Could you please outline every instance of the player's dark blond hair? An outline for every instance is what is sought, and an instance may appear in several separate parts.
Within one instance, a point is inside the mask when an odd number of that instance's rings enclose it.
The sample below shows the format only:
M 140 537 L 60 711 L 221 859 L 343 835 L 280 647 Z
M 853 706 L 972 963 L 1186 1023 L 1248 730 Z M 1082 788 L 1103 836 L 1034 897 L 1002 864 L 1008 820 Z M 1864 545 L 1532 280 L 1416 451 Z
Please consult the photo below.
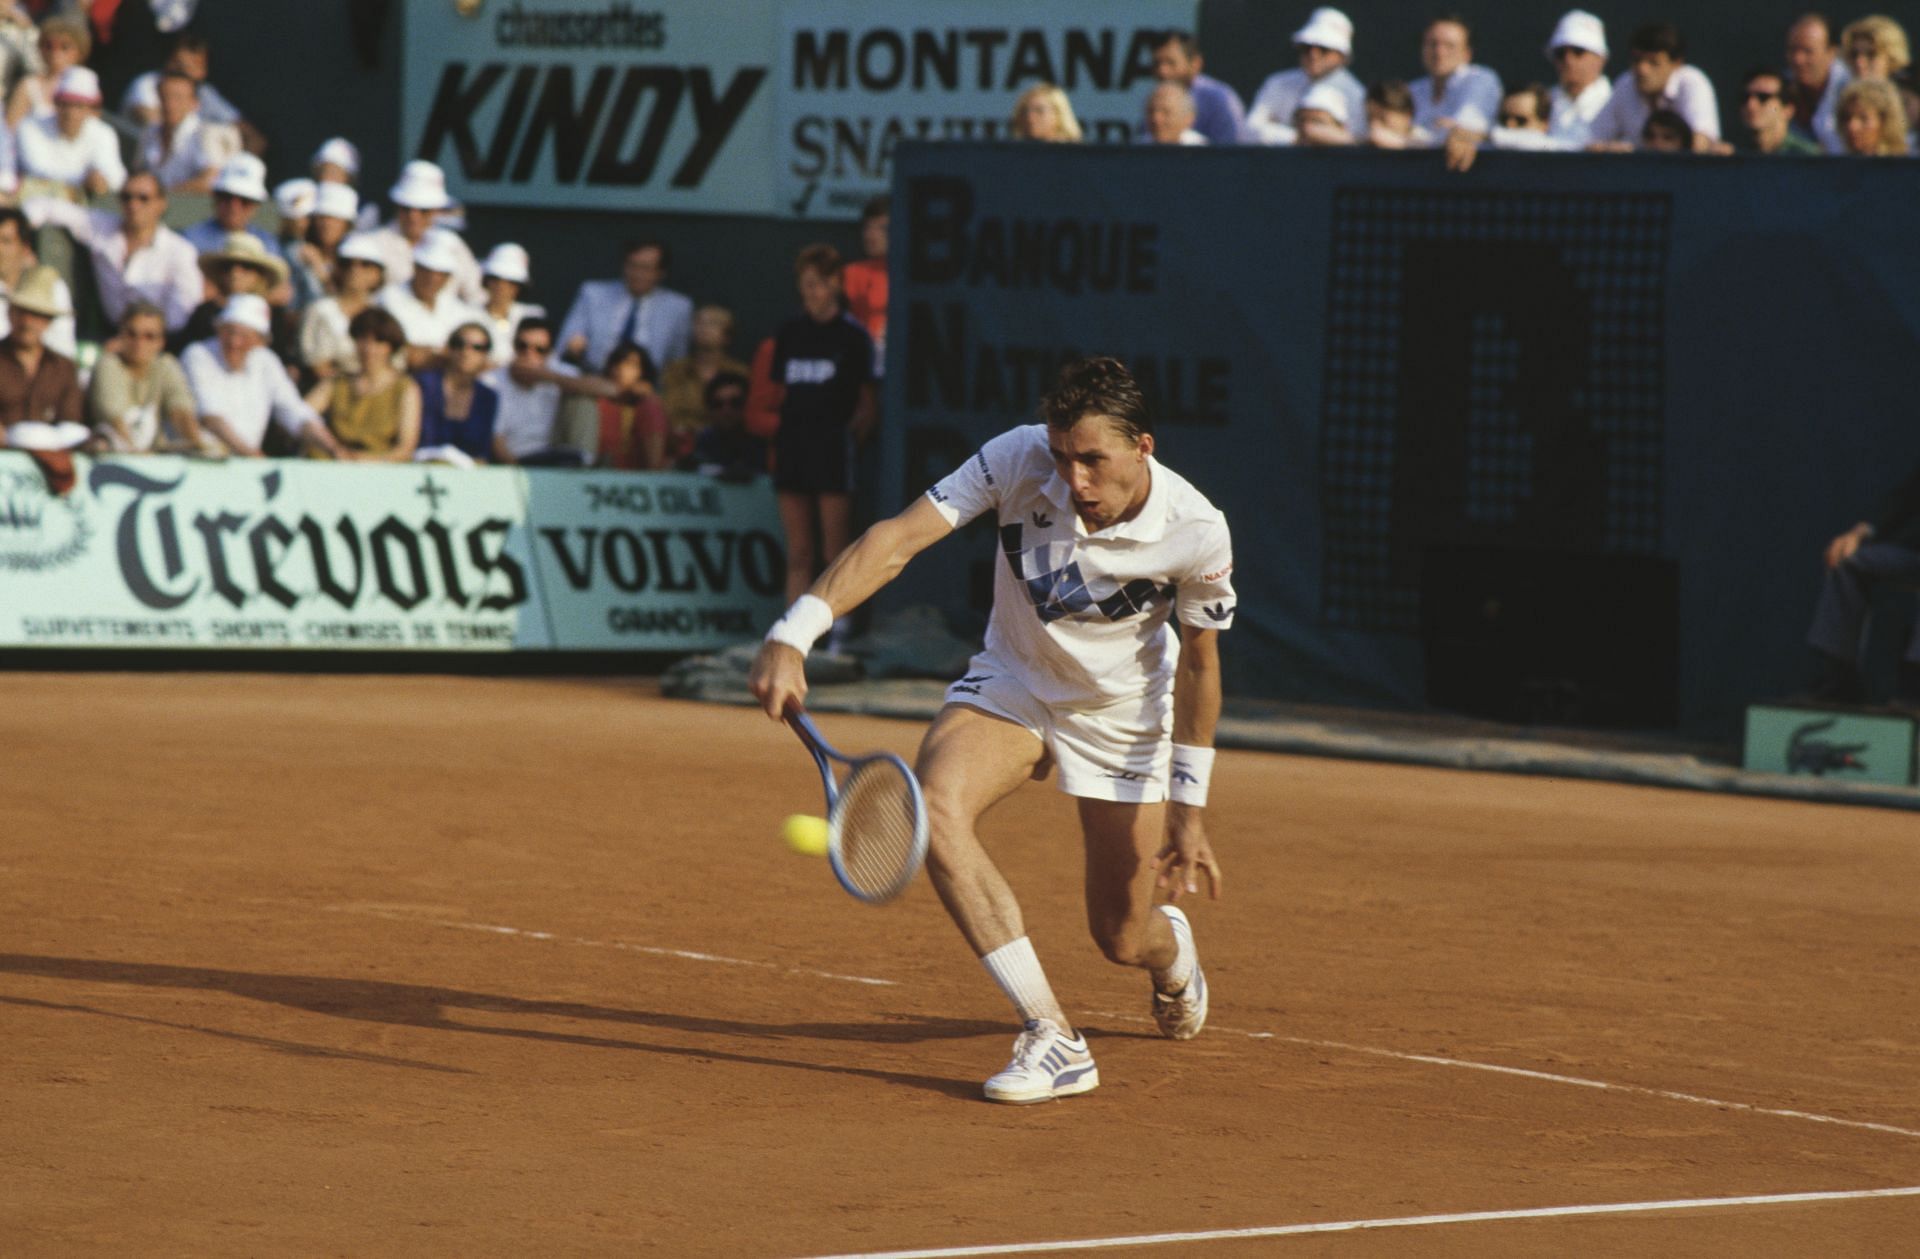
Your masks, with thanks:
M 1042 397 L 1039 410 L 1048 427 L 1065 432 L 1088 416 L 1105 416 L 1113 422 L 1128 442 L 1152 432 L 1152 421 L 1144 395 L 1125 364 L 1112 357 L 1090 357 L 1069 362 L 1062 369 L 1054 387 Z

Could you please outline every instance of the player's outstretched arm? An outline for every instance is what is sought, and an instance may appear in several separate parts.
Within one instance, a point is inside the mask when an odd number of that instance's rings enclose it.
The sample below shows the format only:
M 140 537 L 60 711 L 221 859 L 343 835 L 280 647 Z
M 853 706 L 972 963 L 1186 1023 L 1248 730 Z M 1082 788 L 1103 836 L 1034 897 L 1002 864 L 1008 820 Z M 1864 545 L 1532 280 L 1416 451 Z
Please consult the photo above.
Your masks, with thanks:
M 1223 872 L 1211 849 L 1204 823 L 1204 807 L 1212 763 L 1212 748 L 1222 704 L 1217 630 L 1183 626 L 1180 658 L 1176 667 L 1174 697 L 1174 725 L 1175 763 L 1169 810 L 1169 834 L 1165 845 L 1155 859 L 1159 885 L 1176 902 L 1182 893 L 1198 894 L 1200 873 L 1207 877 L 1209 895 L 1217 900 L 1223 892 Z
M 876 523 L 844 550 L 770 632 L 758 653 L 749 678 L 750 688 L 769 716 L 776 721 L 803 703 L 807 689 L 804 670 L 805 650 L 839 618 L 854 610 L 900 573 L 914 556 L 951 532 L 953 527 L 928 498 L 921 497 L 897 516 Z

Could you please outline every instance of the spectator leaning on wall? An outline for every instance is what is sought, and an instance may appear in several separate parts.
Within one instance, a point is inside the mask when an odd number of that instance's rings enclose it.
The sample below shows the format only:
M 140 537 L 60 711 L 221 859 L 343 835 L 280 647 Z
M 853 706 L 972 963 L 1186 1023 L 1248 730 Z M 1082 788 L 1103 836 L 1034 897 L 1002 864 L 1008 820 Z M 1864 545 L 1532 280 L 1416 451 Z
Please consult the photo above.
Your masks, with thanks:
M 1365 90 L 1348 67 L 1352 55 L 1354 28 L 1350 18 L 1334 7 L 1315 8 L 1304 25 L 1290 39 L 1299 65 L 1267 76 L 1257 93 L 1243 129 L 1250 140 L 1270 145 L 1294 143 L 1293 120 L 1303 97 L 1316 84 L 1326 84 L 1346 94 L 1349 101 L 1349 115 L 1357 118 L 1364 109 Z
M 1245 108 L 1238 94 L 1229 86 L 1203 73 L 1204 59 L 1197 41 L 1189 32 L 1169 30 L 1154 49 L 1154 75 L 1161 84 L 1175 83 L 1190 95 L 1195 110 L 1191 125 L 1209 144 L 1222 145 L 1239 143 L 1245 130 Z M 1150 120 L 1143 122 L 1142 132 L 1150 132 L 1152 128 Z
M 1717 97 L 1711 83 L 1701 71 L 1685 62 L 1686 46 L 1677 26 L 1660 21 L 1635 29 L 1628 44 L 1632 68 L 1616 80 L 1610 102 L 1594 121 L 1592 149 L 1603 151 L 1631 151 L 1641 139 L 1649 117 L 1657 110 L 1668 109 L 1682 117 L 1692 130 L 1695 145 L 1704 151 L 1720 139 Z

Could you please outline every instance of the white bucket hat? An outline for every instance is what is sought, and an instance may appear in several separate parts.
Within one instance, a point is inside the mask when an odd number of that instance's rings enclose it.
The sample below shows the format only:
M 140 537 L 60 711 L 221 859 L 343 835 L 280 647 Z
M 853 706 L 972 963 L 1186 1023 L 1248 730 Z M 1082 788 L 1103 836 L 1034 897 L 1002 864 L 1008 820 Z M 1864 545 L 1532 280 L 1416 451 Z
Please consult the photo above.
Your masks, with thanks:
M 315 216 L 339 219 L 351 223 L 357 220 L 359 209 L 359 198 L 357 192 L 348 185 L 330 182 L 317 185 L 315 198 L 311 213 Z
M 235 294 L 228 298 L 217 319 L 218 324 L 233 324 L 251 329 L 263 336 L 271 336 L 271 324 L 269 308 L 265 299 L 255 294 Z
M 1609 55 L 1604 24 L 1600 18 L 1587 11 L 1573 9 L 1560 18 L 1545 49 L 1549 59 L 1556 48 L 1569 47 L 1598 54 L 1604 58 Z
M 452 274 L 461 260 L 459 238 L 452 232 L 443 228 L 436 228 L 428 231 L 414 249 L 412 257 L 416 269 Z
M 314 212 L 318 189 L 315 181 L 305 178 L 297 178 L 282 182 L 273 191 L 273 200 L 280 215 L 286 219 L 306 218 Z
M 1321 82 L 1313 85 L 1300 99 L 1297 109 L 1324 111 L 1344 127 L 1350 122 L 1350 103 L 1346 93 L 1330 83 Z
M 257 156 L 243 152 L 229 159 L 223 167 L 213 186 L 213 193 L 223 193 L 259 203 L 269 199 L 265 183 L 266 166 Z
M 530 277 L 530 259 L 527 251 L 520 245 L 511 242 L 498 245 L 489 253 L 482 266 L 483 276 L 497 278 L 523 285 L 528 284 Z
M 390 189 L 389 198 L 396 206 L 422 210 L 444 210 L 453 204 L 447 193 L 444 172 L 437 164 L 423 160 L 408 161 L 403 169 L 399 181 Z
M 347 236 L 340 244 L 337 250 L 337 258 L 341 260 L 351 260 L 369 263 L 385 268 L 387 264 L 386 257 L 371 234 L 363 232 L 357 232 Z
M 1353 24 L 1350 18 L 1337 8 L 1320 6 L 1311 13 L 1306 24 L 1293 34 L 1291 42 L 1296 46 L 1303 45 L 1325 48 L 1350 56 L 1352 51 Z
M 356 146 L 350 141 L 342 137 L 334 137 L 322 143 L 310 159 L 310 168 L 325 164 L 336 165 L 345 170 L 350 178 L 357 178 L 360 168 L 360 155 Z

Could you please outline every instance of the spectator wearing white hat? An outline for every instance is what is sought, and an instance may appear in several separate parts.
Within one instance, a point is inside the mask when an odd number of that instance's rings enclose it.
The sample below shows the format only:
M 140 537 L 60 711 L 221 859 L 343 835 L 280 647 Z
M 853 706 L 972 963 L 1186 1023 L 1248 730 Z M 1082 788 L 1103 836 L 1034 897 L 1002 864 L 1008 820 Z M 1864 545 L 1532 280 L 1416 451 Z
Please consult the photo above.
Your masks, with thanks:
M 47 424 L 82 424 L 84 416 L 84 397 L 73 361 L 46 345 L 46 333 L 54 320 L 71 314 L 64 284 L 52 267 L 40 266 L 29 269 L 10 295 L 10 329 L 0 344 L 0 431 L 29 420 Z
M 62 72 L 54 87 L 54 113 L 52 117 L 30 116 L 21 123 L 17 136 L 17 161 L 26 193 L 59 191 L 74 201 L 117 191 L 127 178 L 118 139 L 111 126 L 97 117 L 102 98 L 97 74 L 85 66 L 72 66 Z
M 359 213 L 359 199 L 354 190 L 345 184 L 307 181 L 288 181 L 313 184 L 312 204 L 298 237 L 287 242 L 284 251 L 293 269 L 296 294 L 304 292 L 309 296 L 299 306 L 303 310 L 331 291 L 338 247 L 352 230 Z
M 1544 126 L 1534 126 L 1530 112 L 1513 112 L 1513 96 L 1524 96 L 1530 88 L 1503 99 L 1498 124 L 1488 132 L 1458 126 L 1446 139 L 1448 168 L 1461 172 L 1470 168 L 1481 144 L 1515 151 L 1579 151 L 1592 143 L 1594 123 L 1611 101 L 1614 89 L 1604 72 L 1609 51 L 1603 22 L 1592 14 L 1578 9 L 1561 16 L 1544 50 L 1555 68 L 1558 82 L 1546 95 L 1548 110 Z
M 690 343 L 692 304 L 688 296 L 664 286 L 670 263 L 665 245 L 651 238 L 628 241 L 623 250 L 621 279 L 583 281 L 558 336 L 565 359 L 589 371 L 598 370 L 615 348 L 626 341 L 642 345 L 657 364 L 685 357 Z
M 1365 88 L 1348 67 L 1352 54 L 1354 29 L 1352 21 L 1338 8 L 1320 7 L 1312 11 L 1305 25 L 1293 34 L 1292 40 L 1299 62 L 1299 67 L 1274 73 L 1264 81 L 1247 116 L 1246 129 L 1255 140 L 1270 145 L 1295 143 L 1294 121 L 1301 99 L 1314 84 L 1325 83 L 1342 91 L 1348 99 L 1348 118 L 1360 117 L 1365 111 Z
M 1322 82 L 1313 85 L 1301 99 L 1294 116 L 1295 144 L 1302 147 L 1336 147 L 1354 144 L 1354 138 L 1350 130 L 1353 120 L 1347 94 L 1334 85 Z
M 518 298 L 530 282 L 530 257 L 522 246 L 509 242 L 495 246 L 482 264 L 483 283 L 486 291 L 486 300 L 482 312 L 492 333 L 492 361 L 496 366 L 508 363 L 513 358 L 512 341 L 515 332 L 524 319 L 545 314 L 545 306 L 521 302 Z
M 1179 85 L 1191 95 L 1195 118 L 1190 125 L 1210 144 L 1225 145 L 1240 143 L 1245 129 L 1245 107 L 1238 94 L 1228 85 L 1203 73 L 1204 60 L 1198 42 L 1190 32 L 1171 30 L 1164 33 L 1153 50 L 1155 78 L 1161 83 Z M 1151 130 L 1151 121 L 1144 118 L 1140 136 L 1146 140 Z
M 447 342 L 453 331 L 466 322 L 484 321 L 476 309 L 460 299 L 454 290 L 453 278 L 465 248 L 453 232 L 435 227 L 426 234 L 412 254 L 412 271 L 406 282 L 389 282 L 376 299 L 399 321 L 407 337 L 407 360 L 415 371 L 438 365 L 445 360 Z
M 204 281 L 197 251 L 179 234 L 164 224 L 167 194 L 152 171 L 138 171 L 127 178 L 119 193 L 121 214 L 84 208 L 58 198 L 35 198 L 22 207 L 35 226 L 50 224 L 64 229 L 89 252 L 103 312 L 117 324 L 130 303 L 147 301 L 160 310 L 168 331 L 182 329 L 203 297 Z
M 265 165 L 257 156 L 243 152 L 231 157 L 221 170 L 212 187 L 214 203 L 213 216 L 184 230 L 181 234 L 202 253 L 221 248 L 231 233 L 246 232 L 256 237 L 268 251 L 279 256 L 278 243 L 270 233 L 254 224 L 256 213 L 269 196 L 265 183 Z
M 232 125 L 211 122 L 201 111 L 197 84 L 186 75 L 168 71 L 158 79 L 158 104 L 153 120 L 144 127 L 137 146 L 137 164 L 156 173 L 170 192 L 209 193 L 226 163 L 242 150 L 240 132 Z
M 1140 138 L 1143 143 L 1161 145 L 1205 146 L 1210 140 L 1195 128 L 1195 102 L 1191 93 L 1177 82 L 1160 82 L 1150 94 L 1145 112 L 1146 130 Z
M 339 459 L 346 453 L 295 387 L 281 360 L 267 346 L 272 321 L 266 301 L 256 294 L 239 293 L 228 299 L 217 320 L 215 337 L 190 344 L 180 359 L 194 394 L 201 426 L 220 440 L 233 455 L 256 458 L 264 454 L 270 422 L 276 422 L 292 440 L 309 440 Z
M 351 320 L 364 310 L 376 307 L 378 294 L 384 286 L 384 254 L 365 232 L 348 235 L 337 248 L 332 267 L 330 292 L 307 308 L 301 323 L 299 336 L 300 358 L 310 376 L 318 380 L 358 373 L 361 367 L 358 352 L 349 332 Z
M 0 207 L 0 336 L 4 336 L 7 328 L 7 302 L 39 264 L 29 241 L 30 227 L 26 214 L 17 206 Z M 75 357 L 77 350 L 75 321 L 72 315 L 73 304 L 67 282 L 54 272 L 53 304 L 66 313 L 55 316 L 42 340 L 48 347 L 69 358 Z
M 315 151 L 310 160 L 310 172 L 315 181 L 322 184 L 333 183 L 356 187 L 361 167 L 361 157 L 357 146 L 344 137 L 333 137 L 323 142 Z
M 1492 129 L 1504 91 L 1500 76 L 1489 68 L 1474 64 L 1470 27 L 1458 17 L 1444 17 L 1429 23 L 1422 36 L 1421 60 L 1428 73 L 1409 85 L 1415 101 L 1415 127 L 1441 137 L 1458 127 L 1484 134 Z
M 407 162 L 398 180 L 388 193 L 395 210 L 391 221 L 371 234 L 384 252 L 389 285 L 403 285 L 412 275 L 414 251 L 431 231 L 435 230 L 442 215 L 454 207 L 441 167 L 429 161 L 417 160 Z M 485 300 L 479 267 L 466 243 L 456 234 L 450 233 L 453 268 L 453 290 L 458 299 L 470 306 L 478 307 Z
M 314 180 L 302 177 L 284 181 L 272 188 L 272 197 L 279 220 L 276 244 L 281 254 L 288 261 L 292 291 L 291 306 L 297 313 L 325 293 L 324 286 L 301 261 L 317 198 L 317 186 Z
M 1592 139 L 1593 124 L 1610 100 L 1614 89 L 1604 72 L 1609 53 L 1604 24 L 1598 16 L 1576 9 L 1561 16 L 1547 44 L 1546 55 L 1556 69 L 1557 82 L 1549 94 L 1549 116 L 1546 130 L 1497 127 L 1488 139 L 1497 148 L 1570 151 L 1584 149 Z

